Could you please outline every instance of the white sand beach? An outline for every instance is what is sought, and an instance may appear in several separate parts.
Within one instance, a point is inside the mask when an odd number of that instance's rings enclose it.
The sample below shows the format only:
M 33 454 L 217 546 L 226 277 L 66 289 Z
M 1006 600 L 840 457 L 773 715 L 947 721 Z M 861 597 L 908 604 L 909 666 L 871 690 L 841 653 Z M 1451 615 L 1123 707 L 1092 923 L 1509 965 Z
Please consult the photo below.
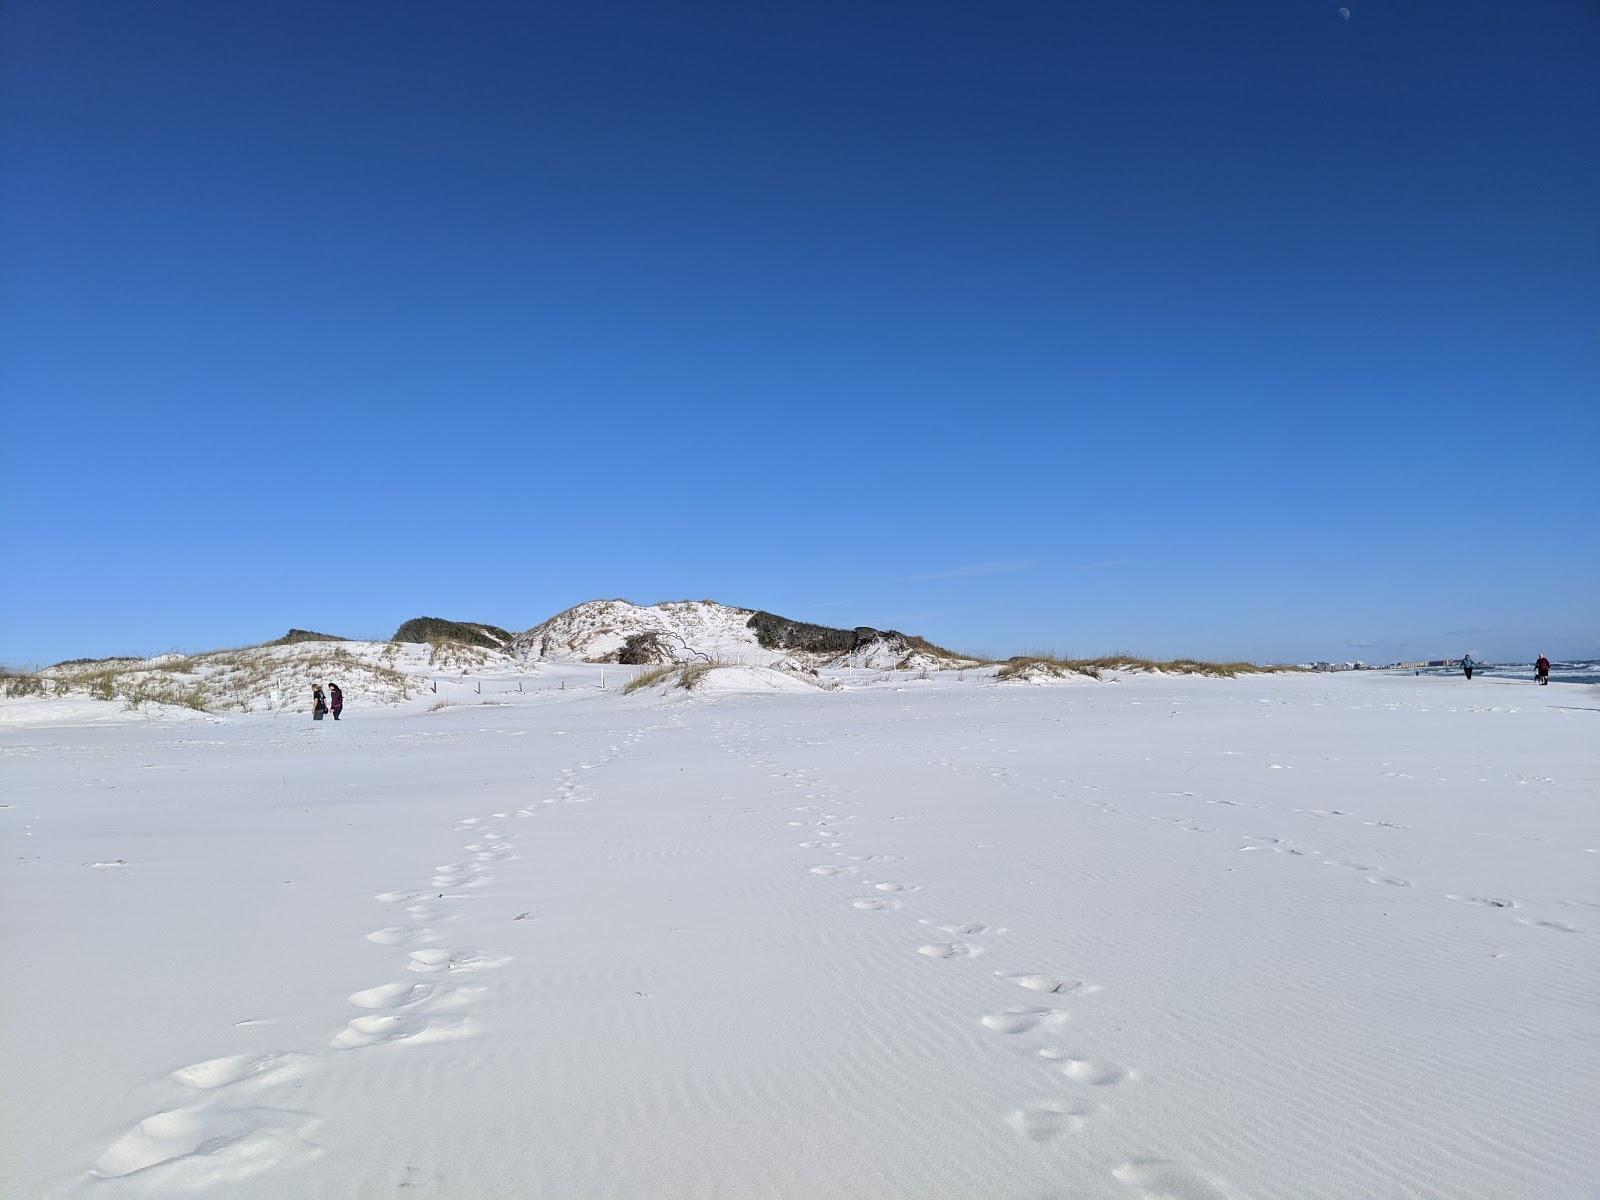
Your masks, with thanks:
M 431 711 L 423 698 L 389 709 L 352 704 L 338 725 L 284 712 L 91 722 L 92 703 L 0 702 L 4 964 L 4 1197 L 441 1198 L 703 1197 L 1128 1198 L 1135 1200 L 1590 1197 L 1600 1185 L 1600 1010 L 1600 689 L 1364 674 L 1204 678 L 1131 675 L 1042 686 L 1002 685 L 980 676 L 838 673 L 839 689 L 601 692 L 598 666 L 542 667 L 538 688 Z

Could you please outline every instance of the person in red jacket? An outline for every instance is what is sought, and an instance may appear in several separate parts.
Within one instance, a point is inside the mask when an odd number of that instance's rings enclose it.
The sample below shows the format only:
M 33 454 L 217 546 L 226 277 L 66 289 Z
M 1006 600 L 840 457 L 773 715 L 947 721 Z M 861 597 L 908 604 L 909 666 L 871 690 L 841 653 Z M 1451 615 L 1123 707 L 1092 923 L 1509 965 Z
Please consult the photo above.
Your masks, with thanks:
M 1547 685 L 1549 680 L 1550 663 L 1547 657 L 1541 654 L 1536 661 L 1536 674 L 1537 680 L 1540 685 Z
M 343 698 L 341 688 L 335 683 L 329 682 L 329 693 L 330 707 L 334 720 L 339 720 L 343 707 Z

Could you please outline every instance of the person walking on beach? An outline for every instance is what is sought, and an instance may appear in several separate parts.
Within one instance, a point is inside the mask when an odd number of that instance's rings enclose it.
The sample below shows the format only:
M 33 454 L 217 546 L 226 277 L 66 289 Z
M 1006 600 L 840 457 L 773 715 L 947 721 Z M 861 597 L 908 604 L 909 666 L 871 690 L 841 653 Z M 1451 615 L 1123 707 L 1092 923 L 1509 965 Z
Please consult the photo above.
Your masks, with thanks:
M 344 704 L 340 686 L 335 683 L 330 682 L 329 689 L 330 708 L 334 720 L 339 721 Z
M 313 718 L 318 721 L 322 720 L 327 710 L 327 705 L 321 685 L 313 683 Z
M 1461 664 L 1466 680 L 1470 681 L 1472 677 L 1474 666 L 1475 665 L 1469 654 L 1462 657 Z
M 1549 681 L 1550 666 L 1550 662 L 1547 657 L 1541 654 L 1535 662 L 1537 682 L 1541 685 L 1547 685 Z

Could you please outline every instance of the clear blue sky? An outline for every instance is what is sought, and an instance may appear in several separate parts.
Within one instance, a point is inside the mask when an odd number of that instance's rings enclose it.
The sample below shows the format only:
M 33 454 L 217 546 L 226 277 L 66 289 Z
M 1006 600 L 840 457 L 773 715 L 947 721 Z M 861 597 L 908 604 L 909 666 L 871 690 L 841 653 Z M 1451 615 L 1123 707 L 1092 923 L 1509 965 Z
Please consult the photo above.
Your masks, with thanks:
M 1600 653 L 1600 10 L 1592 3 L 1368 2 L 1144 3 L 686 4 L 9 2 L 0 11 L 5 584 L 0 590 L 0 661 L 257 642 L 294 625 L 379 637 L 422 612 L 523 627 L 586 597 L 715 598 L 829 623 L 892 625 L 991 653 L 1041 647 L 1279 658 Z

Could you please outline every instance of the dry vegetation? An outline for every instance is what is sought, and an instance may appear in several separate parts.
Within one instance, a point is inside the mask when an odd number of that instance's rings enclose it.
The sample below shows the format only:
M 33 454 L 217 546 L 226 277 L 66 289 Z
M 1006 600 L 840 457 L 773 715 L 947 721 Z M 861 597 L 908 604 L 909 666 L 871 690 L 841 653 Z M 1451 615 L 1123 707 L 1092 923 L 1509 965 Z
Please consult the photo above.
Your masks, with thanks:
M 623 694 L 630 694 L 638 690 L 649 687 L 662 682 L 678 670 L 677 664 L 670 664 L 660 666 L 641 672 L 623 686 Z
M 1078 675 L 1099 680 L 1105 672 L 1115 670 L 1231 678 L 1241 675 L 1289 672 L 1302 670 L 1298 667 L 1279 665 L 1263 665 L 1247 662 L 1216 662 L 1186 658 L 1158 660 L 1123 652 L 1117 652 L 1092 658 L 1073 658 L 1046 652 L 1036 652 L 1013 657 L 998 664 L 997 680 L 1013 680 L 1044 676 L 1064 677 Z
M 26 697 L 46 694 L 46 683 L 37 673 L 27 672 L 0 671 L 0 693 L 8 697 Z
M 696 661 L 689 663 L 671 663 L 645 670 L 626 683 L 622 690 L 626 694 L 667 682 L 673 687 L 688 690 L 694 690 L 714 668 L 732 665 L 721 661 Z
M 720 666 L 724 666 L 729 664 L 711 661 L 698 661 L 683 666 L 680 671 L 678 685 L 685 690 L 693 690 L 701 684 L 713 668 Z
M 459 670 L 463 676 L 473 669 L 482 667 L 488 662 L 489 651 L 480 647 L 449 641 L 440 640 L 427 643 L 429 648 L 429 666 L 444 670 Z
M 25 683 L 6 681 L 6 695 L 83 695 L 102 701 L 122 701 L 133 709 L 149 704 L 175 705 L 199 711 L 248 711 L 258 708 L 293 708 L 307 705 L 311 681 L 339 681 L 349 695 L 406 700 L 424 684 L 393 666 L 399 647 L 386 647 L 376 655 L 358 654 L 340 642 L 297 641 L 187 655 L 169 654 L 150 659 L 58 664 Z

